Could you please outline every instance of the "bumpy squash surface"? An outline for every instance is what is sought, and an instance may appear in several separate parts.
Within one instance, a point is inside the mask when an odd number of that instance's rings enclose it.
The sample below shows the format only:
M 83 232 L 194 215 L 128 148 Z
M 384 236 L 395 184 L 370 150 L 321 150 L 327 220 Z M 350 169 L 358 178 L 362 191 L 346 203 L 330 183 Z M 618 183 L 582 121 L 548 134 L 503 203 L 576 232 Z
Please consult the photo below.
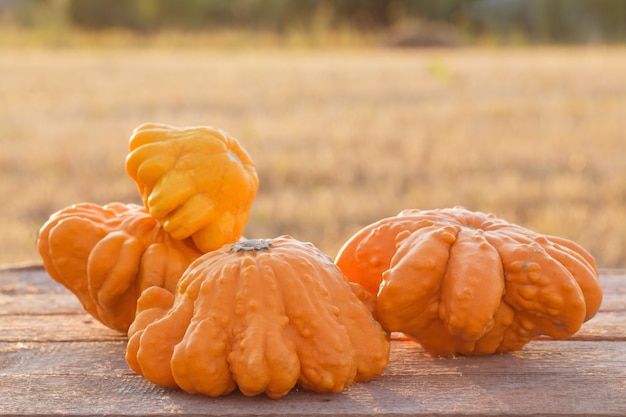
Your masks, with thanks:
M 126 358 L 131 368 L 154 383 L 210 396 L 226 395 L 237 388 L 245 395 L 251 396 L 265 393 L 272 398 L 282 397 L 297 385 L 305 389 L 320 392 L 339 392 L 355 381 L 365 381 L 381 373 L 389 361 L 389 339 L 367 308 L 351 290 L 351 286 L 334 263 L 312 245 L 284 236 L 275 239 L 242 241 L 203 255 L 190 265 L 180 281 L 175 296 L 157 287 L 150 288 L 143 293 L 138 303 L 137 319 L 130 328 Z
M 174 239 L 164 231 L 161 225 L 147 213 L 144 207 L 132 204 L 113 203 L 103 206 L 91 203 L 79 203 L 65 208 L 51 215 L 40 230 L 37 245 L 44 267 L 50 276 L 75 294 L 83 306 L 90 314 L 109 327 L 125 333 L 135 317 L 136 301 L 143 290 L 151 286 L 161 287 L 168 291 L 174 291 L 177 282 L 188 265 L 201 254 L 189 239 L 183 240 Z
M 457 354 L 479 355 L 518 350 L 540 334 L 565 339 L 578 331 L 582 323 L 592 318 L 603 300 L 598 271 L 593 257 L 583 248 L 570 240 L 540 234 L 490 215 L 456 207 L 436 210 L 406 210 L 394 217 L 383 219 L 364 228 L 353 236 L 339 252 L 336 262 L 350 281 L 358 283 L 376 296 L 376 316 L 387 331 L 403 332 L 417 340 L 426 350 L 435 355 L 450 355 Z
M 165 230 L 178 240 L 191 237 L 200 251 L 207 252 L 240 239 L 249 217 L 250 209 L 258 188 L 258 179 L 254 164 L 250 156 L 237 140 L 222 130 L 208 126 L 178 128 L 163 124 L 143 124 L 135 129 L 129 141 L 130 152 L 126 160 L 126 171 L 135 182 L 145 205 L 152 216 L 161 222 Z

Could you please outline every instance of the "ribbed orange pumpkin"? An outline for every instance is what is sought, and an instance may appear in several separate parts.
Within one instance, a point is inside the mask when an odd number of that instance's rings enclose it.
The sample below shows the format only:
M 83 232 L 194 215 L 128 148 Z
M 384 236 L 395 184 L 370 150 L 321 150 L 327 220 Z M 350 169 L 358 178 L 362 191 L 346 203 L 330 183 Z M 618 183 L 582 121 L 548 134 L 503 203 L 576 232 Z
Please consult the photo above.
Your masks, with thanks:
M 457 207 L 437 210 L 407 210 L 394 217 L 383 219 L 362 229 L 346 243 L 335 260 L 349 280 L 359 283 L 377 296 L 377 317 L 387 331 L 402 332 L 414 338 L 432 355 L 468 354 L 477 355 L 518 350 L 538 335 L 548 335 L 555 338 L 566 338 L 578 331 L 583 322 L 594 316 L 601 304 L 602 295 L 597 268 L 593 257 L 576 243 L 559 237 L 543 235 L 486 214 Z
M 67 207 L 53 214 L 40 230 L 37 245 L 44 267 L 50 276 L 74 293 L 87 311 L 108 327 L 125 333 L 135 317 L 136 301 L 142 291 L 151 286 L 161 287 L 173 292 L 176 284 L 186 267 L 201 254 L 190 240 L 176 240 L 166 233 L 158 222 L 149 215 L 143 207 L 131 204 L 113 203 L 103 206 L 90 203 L 82 203 Z
M 174 296 L 156 287 L 144 291 L 138 303 L 137 319 L 130 328 L 126 358 L 131 368 L 154 383 L 210 396 L 224 395 L 236 389 L 249 396 L 265 393 L 272 398 L 283 397 L 297 384 L 304 389 L 321 392 L 339 392 L 354 381 L 365 381 L 381 373 L 388 363 L 390 345 L 387 335 L 373 318 L 367 308 L 351 290 L 349 283 L 332 260 L 310 244 L 284 236 L 274 239 L 242 241 L 202 255 L 185 271 Z

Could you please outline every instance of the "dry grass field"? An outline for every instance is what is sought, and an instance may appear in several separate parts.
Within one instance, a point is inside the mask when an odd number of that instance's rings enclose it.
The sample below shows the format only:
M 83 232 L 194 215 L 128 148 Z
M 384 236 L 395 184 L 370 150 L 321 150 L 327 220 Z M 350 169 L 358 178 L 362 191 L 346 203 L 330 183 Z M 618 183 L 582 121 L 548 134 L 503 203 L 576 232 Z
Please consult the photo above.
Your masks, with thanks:
M 573 239 L 589 249 L 603 268 L 626 268 L 626 49 L 454 50 L 391 51 L 387 50 L 288 51 L 114 50 L 0 50 L 0 263 L 9 264 L 39 260 L 35 247 L 37 231 L 50 214 L 70 204 L 86 201 L 102 204 L 112 201 L 139 202 L 136 189 L 123 170 L 128 138 L 137 125 L 150 121 L 182 126 L 208 124 L 222 128 L 238 138 L 255 159 L 261 183 L 246 233 L 247 237 L 272 237 L 283 233 L 312 242 L 332 256 L 352 233 L 366 224 L 408 208 L 434 208 L 458 205 L 490 213 L 532 229 Z

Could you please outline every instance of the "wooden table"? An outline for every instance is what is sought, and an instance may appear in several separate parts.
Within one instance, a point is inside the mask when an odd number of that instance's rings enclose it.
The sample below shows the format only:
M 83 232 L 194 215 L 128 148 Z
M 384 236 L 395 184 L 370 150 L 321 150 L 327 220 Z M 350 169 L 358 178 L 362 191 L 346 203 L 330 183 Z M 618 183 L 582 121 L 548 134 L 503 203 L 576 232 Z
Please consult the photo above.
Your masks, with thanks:
M 50 279 L 40 266 L 0 269 L 0 415 L 44 416 L 49 415 L 95 416 L 99 415 L 146 416 L 212 415 L 219 416 L 267 415 L 286 416 L 327 415 L 358 416 L 374 414 L 432 416 L 534 416 L 542 415 L 626 416 L 626 276 L 624 271 L 603 271 L 601 278 L 605 296 L 601 311 L 567 342 L 543 339 L 532 342 L 519 352 L 485 357 L 434 358 L 425 354 L 416 343 L 398 338 L 392 341 L 391 363 L 383 374 L 370 382 L 355 384 L 341 394 L 323 394 L 295 391 L 276 401 L 263 396 L 249 398 L 236 393 L 220 398 L 210 398 L 155 386 L 132 372 L 124 361 L 126 337 L 100 324 L 84 312 L 72 294 Z

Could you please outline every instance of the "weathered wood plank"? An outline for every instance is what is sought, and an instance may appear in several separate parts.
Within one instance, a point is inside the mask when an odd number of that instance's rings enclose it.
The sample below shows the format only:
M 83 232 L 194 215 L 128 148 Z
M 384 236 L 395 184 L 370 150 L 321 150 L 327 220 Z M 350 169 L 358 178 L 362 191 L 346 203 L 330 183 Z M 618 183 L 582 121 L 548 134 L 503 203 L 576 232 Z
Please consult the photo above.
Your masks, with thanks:
M 390 415 L 408 414 L 426 416 L 482 415 L 487 416 L 553 415 L 626 416 L 626 353 L 624 344 L 608 342 L 533 342 L 520 352 L 483 357 L 434 358 L 425 354 L 412 343 L 395 341 L 393 345 L 391 363 L 383 375 L 369 382 L 356 384 L 341 394 L 320 394 L 296 391 L 277 401 L 263 396 L 247 398 L 238 393 L 219 398 L 190 395 L 180 391 L 158 387 L 131 372 L 123 360 L 125 343 L 115 342 L 52 344 L 0 344 L 1 352 L 0 414 L 40 415 L 59 413 L 81 416 L 114 415 L 306 415 L 332 415 L 357 416 L 384 413 Z
M 51 341 L 89 341 L 118 340 L 126 336 L 121 333 L 107 328 L 82 310 L 77 310 L 69 313 L 59 313 L 48 315 L 41 314 L 31 315 L 26 314 L 12 315 L 0 315 L 0 341 L 8 342 Z M 600 312 L 590 322 L 584 323 L 580 331 L 571 337 L 569 341 L 589 340 L 626 341 L 626 312 Z
M 0 315 L 17 314 L 68 314 L 79 313 L 83 310 L 75 296 L 61 285 L 50 278 L 43 268 L 35 266 L 19 269 L 0 269 Z M 604 299 L 599 312 L 626 311 L 626 277 L 609 270 L 606 275 L 601 275 L 601 281 L 604 292 Z
M 40 268 L 25 268 L 20 270 L 0 270 L 0 415 L 38 415 L 67 414 L 76 416 L 117 415 L 214 415 L 218 416 L 249 415 L 328 415 L 359 416 L 380 413 L 388 415 L 449 416 L 473 415 L 496 416 L 564 415 L 609 416 L 626 416 L 626 276 L 615 273 L 603 274 L 601 278 L 605 297 L 600 313 L 583 327 L 579 333 L 567 341 L 543 339 L 531 343 L 519 352 L 483 357 L 432 358 L 414 342 L 398 339 L 393 341 L 391 363 L 383 375 L 367 383 L 356 384 L 341 394 L 316 394 L 297 390 L 277 401 L 263 397 L 247 398 L 237 393 L 221 398 L 209 398 L 155 386 L 131 371 L 124 360 L 126 339 L 124 335 L 106 328 L 84 312 L 75 298 Z
M 81 314 L 30 315 L 0 316 L 0 342 L 26 342 L 35 341 L 39 342 L 90 341 L 117 340 L 125 337 L 125 335 L 108 328 L 86 313 L 82 312 Z
M 2 355 L 0 359 L 0 371 L 3 377 L 26 375 L 31 376 L 40 375 L 89 375 L 105 377 L 119 377 L 123 374 L 133 373 L 128 367 L 124 359 L 124 354 L 126 346 L 126 340 L 116 340 L 118 341 L 76 342 L 25 342 L 15 343 L 0 342 L 0 351 Z
M 51 278 L 43 268 L 43 266 L 35 264 L 23 267 L 18 267 L 0 268 L 0 293 L 33 293 L 60 292 L 67 291 L 58 283 Z
M 35 293 L 23 294 L 12 294 L 0 293 L 0 316 L 17 315 L 35 315 L 74 314 L 84 314 L 85 312 L 76 297 L 68 291 L 57 293 L 51 293 L 39 294 Z
M 601 312 L 587 322 L 583 324 L 580 330 L 568 340 L 595 340 L 618 341 L 626 341 L 626 312 L 620 311 L 614 312 Z
M 600 311 L 626 311 L 626 271 L 605 270 L 601 272 L 600 280 L 604 295 Z
M 19 305 L 25 304 L 18 298 L 23 295 L 33 295 L 54 294 L 56 297 L 48 297 L 44 300 L 53 300 L 53 305 L 45 304 L 41 305 L 44 314 L 63 312 L 54 310 L 57 305 L 62 309 L 73 308 L 66 305 L 65 302 L 71 302 L 76 299 L 68 290 L 48 276 L 47 272 L 40 266 L 35 265 L 24 268 L 10 269 L 0 269 L 0 311 L 5 313 L 10 306 L 10 300 L 16 299 L 12 304 Z M 604 299 L 600 311 L 626 311 L 626 277 L 623 273 L 619 274 L 615 271 L 609 270 L 602 274 L 600 279 L 604 294 Z M 34 310 L 32 314 L 38 314 Z M 32 310 L 35 307 L 28 307 Z
M 40 293 L 11 293 L 3 292 L 0 288 L 0 315 L 7 315 L 12 314 L 16 315 L 25 314 L 37 315 L 46 314 L 80 314 L 84 312 L 77 299 L 72 293 L 62 288 L 60 292 Z M 626 312 L 626 294 L 606 293 L 599 312 Z

